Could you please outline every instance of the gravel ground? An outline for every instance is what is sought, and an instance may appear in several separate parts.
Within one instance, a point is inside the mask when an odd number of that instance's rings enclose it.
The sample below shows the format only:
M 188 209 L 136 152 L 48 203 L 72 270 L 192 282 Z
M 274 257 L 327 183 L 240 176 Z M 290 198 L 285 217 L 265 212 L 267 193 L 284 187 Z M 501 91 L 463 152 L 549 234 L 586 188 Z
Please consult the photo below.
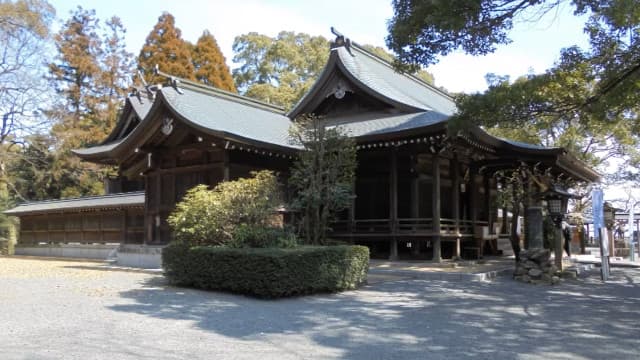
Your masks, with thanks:
M 502 277 L 491 282 L 429 281 L 390 276 L 372 278 L 371 284 L 357 291 L 270 301 L 252 299 L 247 297 L 166 286 L 162 276 L 144 273 L 96 270 L 93 263 L 0 258 L 0 359 L 360 359 L 637 359 L 640 340 L 640 269 L 613 269 L 611 282 L 602 285 L 596 271 L 576 280 L 568 280 L 557 286 L 531 286 Z

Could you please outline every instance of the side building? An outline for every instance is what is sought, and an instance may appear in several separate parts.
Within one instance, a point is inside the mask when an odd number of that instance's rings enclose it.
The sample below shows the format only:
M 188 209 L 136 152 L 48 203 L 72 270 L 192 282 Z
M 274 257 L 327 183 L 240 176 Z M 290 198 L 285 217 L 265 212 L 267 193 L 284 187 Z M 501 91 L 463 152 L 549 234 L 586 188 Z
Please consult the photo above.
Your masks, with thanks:
M 543 168 L 550 173 L 583 182 L 598 181 L 599 175 L 561 148 L 547 148 L 496 138 L 478 127 L 453 136 L 447 132 L 448 119 L 456 112 L 455 104 L 449 95 L 413 76 L 396 72 L 390 64 L 339 35 L 332 45 L 328 62 L 315 84 L 290 112 L 252 99 L 169 76 L 165 84 L 148 88 L 129 97 L 117 125 L 101 145 L 74 151 L 85 161 L 118 166 L 120 176 L 109 183 L 111 188 L 124 190 L 125 184 L 140 184 L 144 189 L 143 211 L 136 223 L 142 225 L 136 232 L 120 231 L 120 238 L 108 238 L 114 242 L 142 248 L 167 244 L 172 239 L 165 219 L 188 189 L 198 184 L 214 185 L 221 181 L 247 176 L 252 170 L 269 169 L 277 172 L 285 184 L 291 164 L 299 150 L 288 141 L 288 129 L 297 116 L 310 113 L 322 116 L 327 126 L 340 127 L 356 140 L 358 151 L 354 204 L 334 223 L 332 236 L 370 246 L 373 254 L 394 259 L 403 256 L 439 260 L 444 257 L 459 257 L 468 249 L 484 252 L 485 239 L 495 239 L 496 233 L 506 232 L 507 218 L 498 219 L 495 201 L 499 182 L 493 176 L 496 171 L 517 168 L 524 164 Z M 39 247 L 64 242 L 70 239 L 43 234 L 35 239 Z M 41 203 L 23 204 L 6 212 L 27 220 L 27 207 L 39 207 Z M 35 244 L 23 225 L 19 245 Z M 43 210 L 38 216 L 53 216 L 54 210 Z M 495 242 L 488 241 L 489 248 L 495 248 Z

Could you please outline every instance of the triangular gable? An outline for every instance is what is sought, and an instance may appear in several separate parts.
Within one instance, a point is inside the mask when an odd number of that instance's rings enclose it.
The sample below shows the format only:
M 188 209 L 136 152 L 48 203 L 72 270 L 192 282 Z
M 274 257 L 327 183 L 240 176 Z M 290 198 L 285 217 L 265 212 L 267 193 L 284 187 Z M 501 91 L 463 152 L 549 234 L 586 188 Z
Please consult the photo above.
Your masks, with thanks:
M 329 107 L 340 108 L 342 102 L 356 102 L 355 107 L 361 107 L 362 112 L 384 110 L 391 113 L 410 113 L 432 111 L 448 116 L 452 115 L 456 109 L 452 98 L 443 92 L 413 76 L 396 72 L 392 65 L 384 60 L 368 52 L 356 44 L 345 41 L 339 37 L 331 51 L 329 59 L 319 78 L 308 93 L 302 98 L 290 112 L 288 116 L 293 119 L 301 114 L 312 113 L 324 115 Z
M 153 92 L 146 90 L 141 91 L 137 91 L 126 98 L 124 106 L 116 124 L 108 136 L 100 145 L 104 145 L 118 141 L 126 137 L 146 116 L 151 108 L 155 96 Z

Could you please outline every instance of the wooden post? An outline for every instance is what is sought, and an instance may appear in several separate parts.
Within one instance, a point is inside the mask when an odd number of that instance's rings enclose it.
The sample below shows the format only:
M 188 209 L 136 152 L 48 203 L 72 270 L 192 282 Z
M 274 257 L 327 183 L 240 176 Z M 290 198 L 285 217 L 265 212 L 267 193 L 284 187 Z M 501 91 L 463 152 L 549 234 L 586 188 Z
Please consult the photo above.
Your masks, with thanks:
M 560 224 L 554 224 L 554 247 L 555 265 L 558 271 L 563 272 L 563 260 L 562 262 L 563 254 L 563 247 L 562 245 L 563 241 L 563 237 L 562 228 Z
M 354 179 L 352 183 L 353 195 L 351 199 L 348 214 L 348 220 L 347 229 L 349 233 L 349 234 L 353 235 L 353 233 L 355 229 L 355 223 L 356 197 L 356 190 L 357 192 L 356 186 L 357 184 L 354 176 Z
M 489 227 L 490 234 L 493 230 L 493 220 L 491 202 L 491 191 L 490 180 L 488 176 L 482 175 L 484 196 L 483 197 L 483 211 L 486 215 L 487 219 L 487 224 Z
M 230 179 L 229 157 L 229 153 L 227 149 L 226 148 L 223 152 L 223 181 L 229 181 Z
M 43 217 L 45 218 L 46 230 L 47 243 L 49 244 L 53 243 L 51 241 L 51 232 L 50 223 L 49 214 L 47 214 Z
M 144 220 L 144 227 L 143 246 L 151 242 L 153 230 L 153 217 L 151 214 L 150 198 L 152 190 L 150 186 L 152 183 L 150 180 L 148 175 L 144 175 L 145 185 L 145 197 Z
M 460 198 L 460 174 L 458 160 L 455 154 L 453 158 L 450 162 L 450 169 L 452 180 L 452 208 L 454 223 L 454 230 L 457 235 L 456 240 L 454 258 L 459 259 L 461 255 L 461 243 L 460 245 L 461 240 L 459 235 L 460 233 L 460 212 L 459 208 Z
M 476 229 L 478 219 L 477 208 L 477 198 L 476 175 L 476 169 L 472 165 L 469 169 L 470 178 L 469 179 L 470 184 L 469 185 L 467 191 L 469 194 L 469 207 L 471 222 L 471 229 L 472 237 L 477 243 L 479 250 L 482 240 L 483 239 L 476 239 Z M 482 252 L 478 252 L 478 258 L 483 256 Z
M 128 210 L 126 209 L 122 209 L 122 215 L 121 224 L 122 228 L 121 235 L 121 243 L 126 245 L 127 241 L 127 225 L 128 227 L 127 220 L 127 216 Z
M 411 198 L 410 196 L 411 202 L 411 218 L 415 219 L 419 218 L 419 201 L 420 197 L 419 192 L 419 180 L 417 176 L 411 180 Z M 419 255 L 421 252 L 421 238 L 416 238 L 415 242 L 412 248 L 412 253 L 415 255 Z
M 483 191 L 484 189 L 483 204 L 484 212 L 487 218 L 488 233 L 493 234 L 494 225 L 493 227 L 494 219 L 493 208 L 491 205 L 491 191 L 490 178 L 483 174 Z M 489 250 L 492 256 L 493 245 L 490 243 L 494 240 L 488 240 L 489 244 Z M 484 247 L 485 243 L 484 239 L 481 243 L 480 251 L 484 254 Z
M 508 212 L 506 207 L 505 205 L 502 209 L 502 221 L 500 233 L 503 234 L 508 234 L 508 228 L 509 230 L 508 221 L 508 216 L 507 212 Z M 516 219 L 512 219 L 512 221 L 516 221 Z
M 390 174 L 389 181 L 390 187 L 389 191 L 390 201 L 390 207 L 389 212 L 391 236 L 390 253 L 390 260 L 397 260 L 398 256 L 397 241 L 396 233 L 397 215 L 397 148 L 392 146 L 390 154 Z
M 441 239 L 440 235 L 441 201 L 441 190 L 440 167 L 440 159 L 438 155 L 434 155 L 432 159 L 432 177 L 433 181 L 432 192 L 433 199 L 432 206 L 432 210 L 433 254 L 432 261 L 437 262 L 441 262 Z

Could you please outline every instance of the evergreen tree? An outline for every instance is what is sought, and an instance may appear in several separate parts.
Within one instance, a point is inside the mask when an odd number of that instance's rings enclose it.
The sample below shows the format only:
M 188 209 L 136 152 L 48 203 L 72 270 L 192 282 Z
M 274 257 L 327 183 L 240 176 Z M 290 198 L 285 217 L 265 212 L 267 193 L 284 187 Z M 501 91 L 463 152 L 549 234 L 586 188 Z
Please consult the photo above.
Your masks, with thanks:
M 209 31 L 205 30 L 197 42 L 192 48 L 191 55 L 193 64 L 195 71 L 195 77 L 198 81 L 210 86 L 233 92 L 237 91 L 229 69 L 225 62 L 226 60 L 219 48 L 215 38 Z
M 349 138 L 340 127 L 327 128 L 321 118 L 311 115 L 303 115 L 296 119 L 290 131 L 291 141 L 304 149 L 292 166 L 289 183 L 295 191 L 295 195 L 291 205 L 292 210 L 297 211 L 301 217 L 301 229 L 305 236 L 306 243 L 314 245 L 326 245 L 328 231 L 330 223 L 338 212 L 349 207 L 352 200 L 354 191 L 353 187 L 357 163 L 355 142 L 353 138 Z
M 313 84 L 325 65 L 329 54 L 329 42 L 322 36 L 312 36 L 303 33 L 281 32 L 274 38 L 256 33 L 250 33 L 239 36 L 234 41 L 233 48 L 235 55 L 233 61 L 242 65 L 233 71 L 234 79 L 239 90 L 246 95 L 263 101 L 282 106 L 289 109 Z
M 165 11 L 158 19 L 157 23 L 149 34 L 138 57 L 138 65 L 143 71 L 147 83 L 160 83 L 165 80 L 153 72 L 156 65 L 163 72 L 179 77 L 191 80 L 196 80 L 194 68 L 191 58 L 190 45 L 181 38 L 181 30 L 175 27 L 175 18 L 169 13 Z
M 58 54 L 53 62 L 49 64 L 50 78 L 56 90 L 66 101 L 57 108 L 58 114 L 70 131 L 90 124 L 91 116 L 95 114 L 99 100 L 99 92 L 95 85 L 101 73 L 101 69 L 98 59 L 102 56 L 101 39 L 97 33 L 99 21 L 95 15 L 95 10 L 86 10 L 79 6 L 65 23 L 59 33 L 54 36 L 55 45 Z
M 83 147 L 101 141 L 93 136 L 100 121 L 100 89 L 95 86 L 101 79 L 102 70 L 99 61 L 103 53 L 101 40 L 98 34 L 99 23 L 94 10 L 88 10 L 78 7 L 64 24 L 59 33 L 54 36 L 55 45 L 58 53 L 53 63 L 49 64 L 50 79 L 59 96 L 59 100 L 49 113 L 56 122 L 51 132 L 56 141 L 55 156 L 52 171 L 56 179 L 55 183 L 63 189 L 59 194 L 63 197 L 69 197 L 96 193 L 101 181 L 98 165 L 79 162 L 76 156 L 71 153 L 72 149 Z
M 99 34 L 102 30 L 94 10 L 88 10 L 78 7 L 54 38 L 58 53 L 54 62 L 49 65 L 51 83 L 60 95 L 60 99 L 48 113 L 56 122 L 52 129 L 52 134 L 55 139 L 55 156 L 50 170 L 56 180 L 56 186 L 61 187 L 60 196 L 65 197 L 102 193 L 103 179 L 111 170 L 95 164 L 81 161 L 70 150 L 100 143 L 111 129 L 116 116 L 117 103 L 122 99 L 126 85 L 124 72 L 129 61 L 122 42 L 122 26 L 117 18 L 110 20 L 107 24 L 109 29 L 104 42 Z
M 106 30 L 103 36 L 103 56 L 101 60 L 101 65 L 103 69 L 101 82 L 103 103 L 104 110 L 103 123 L 99 130 L 103 131 L 102 138 L 106 138 L 109 132 L 115 125 L 122 104 L 127 95 L 129 89 L 131 77 L 134 73 L 133 54 L 126 51 L 124 39 L 124 35 L 126 31 L 121 21 L 118 17 L 114 16 L 106 22 Z
M 315 82 L 326 64 L 330 51 L 330 44 L 324 37 L 283 31 L 274 38 L 256 33 L 250 33 L 239 36 L 234 41 L 233 48 L 235 55 L 233 60 L 241 65 L 232 72 L 239 91 L 248 96 L 289 109 L 306 93 Z M 382 48 L 364 44 L 364 49 L 387 61 L 393 62 L 395 57 Z M 419 69 L 414 74 L 428 83 L 433 84 L 433 76 L 423 69 Z
M 390 63 L 395 63 L 397 60 L 395 56 L 382 47 L 365 44 L 366 45 L 361 46 L 366 50 L 372 53 Z M 434 85 L 434 76 L 423 68 L 417 66 L 417 70 L 412 74 L 417 77 L 423 81 L 429 84 Z
M 558 62 L 544 73 L 527 76 L 511 82 L 507 77 L 488 75 L 489 88 L 484 94 L 461 95 L 456 99 L 459 111 L 454 118 L 454 131 L 473 125 L 481 125 L 499 135 L 516 136 L 524 141 L 551 146 L 563 146 L 593 165 L 607 165 L 607 160 L 614 157 L 622 164 L 617 176 L 626 171 L 629 178 L 637 181 L 640 170 L 640 112 L 638 108 L 640 100 L 640 7 L 637 0 L 574 0 L 566 3 L 575 9 L 574 14 L 588 16 L 583 29 L 589 37 L 588 49 L 573 46 L 562 50 Z M 438 57 L 459 49 L 475 56 L 494 52 L 497 45 L 510 43 L 510 33 L 515 23 L 531 21 L 527 14 L 542 15 L 556 10 L 566 4 L 555 0 L 515 1 L 474 1 L 472 7 L 466 0 L 452 0 L 445 6 L 439 1 L 393 0 L 395 13 L 389 24 L 388 46 L 397 53 L 404 66 L 428 65 L 438 61 Z
M 32 201 L 59 198 L 61 195 L 61 188 L 62 182 L 58 181 L 57 177 L 52 170 L 55 154 L 51 151 L 55 140 L 47 134 L 36 134 L 26 138 L 27 142 L 25 146 L 21 148 L 19 152 L 15 153 L 14 161 L 9 164 L 8 170 L 11 175 L 12 179 L 13 188 L 21 201 Z

